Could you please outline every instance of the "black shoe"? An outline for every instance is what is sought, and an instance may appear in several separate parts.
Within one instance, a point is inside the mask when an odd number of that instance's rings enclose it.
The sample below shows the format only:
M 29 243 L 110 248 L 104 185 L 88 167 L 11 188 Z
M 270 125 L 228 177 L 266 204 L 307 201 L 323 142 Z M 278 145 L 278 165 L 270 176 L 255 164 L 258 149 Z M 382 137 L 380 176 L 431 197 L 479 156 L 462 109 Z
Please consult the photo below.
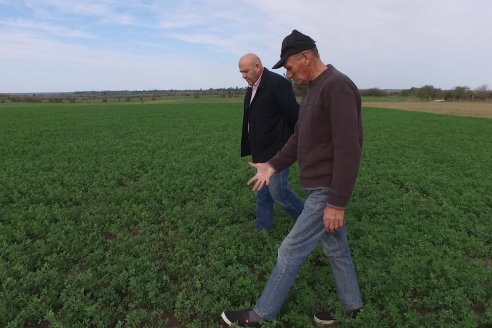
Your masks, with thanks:
M 323 311 L 319 312 L 314 315 L 313 319 L 317 324 L 324 325 L 331 325 L 336 322 L 335 321 L 335 317 L 333 312 L 328 310 L 327 311 Z M 352 318 L 355 318 L 360 310 L 361 309 L 354 309 L 356 310 L 346 311 L 345 315 Z
M 256 321 L 250 320 L 249 315 L 249 310 L 243 310 L 241 311 L 224 311 L 221 316 L 225 323 L 231 326 L 234 324 L 239 326 L 242 327 L 258 327 L 260 326 L 258 321 Z
M 314 322 L 320 325 L 332 325 L 335 321 L 333 313 L 330 311 L 322 311 L 317 313 L 316 313 L 313 318 Z

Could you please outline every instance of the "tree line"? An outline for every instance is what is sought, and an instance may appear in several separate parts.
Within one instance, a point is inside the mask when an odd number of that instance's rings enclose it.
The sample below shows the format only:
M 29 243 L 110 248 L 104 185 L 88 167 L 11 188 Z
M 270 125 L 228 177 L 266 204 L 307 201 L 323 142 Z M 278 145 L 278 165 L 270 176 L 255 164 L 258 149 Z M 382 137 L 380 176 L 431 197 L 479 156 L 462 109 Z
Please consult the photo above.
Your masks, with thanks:
M 202 96 L 214 96 L 224 98 L 241 97 L 244 95 L 246 88 L 235 87 L 233 88 L 215 88 L 192 90 L 151 90 L 131 91 L 127 90 L 113 91 L 82 91 L 58 93 L 33 93 L 11 94 L 0 94 L 0 103 L 11 102 L 47 102 L 51 103 L 74 102 L 88 102 L 92 101 L 103 102 L 113 101 L 124 102 L 137 102 L 159 100 L 168 97 L 188 97 L 199 98 Z M 458 86 L 452 89 L 448 90 L 437 88 L 431 85 L 427 85 L 417 88 L 416 86 L 409 89 L 391 89 L 369 88 L 360 90 L 362 96 L 371 97 L 397 96 L 411 98 L 416 98 L 422 101 L 442 101 L 451 102 L 455 101 L 488 102 L 492 101 L 492 90 L 488 89 L 487 85 L 483 85 L 473 90 L 466 86 Z M 298 97 L 302 97 L 305 93 L 306 87 L 297 85 L 293 83 L 294 92 Z
M 423 101 L 435 101 L 437 100 L 449 102 L 456 101 L 475 101 L 488 102 L 492 101 L 492 90 L 488 89 L 487 85 L 483 85 L 473 90 L 469 87 L 465 86 L 458 86 L 449 90 L 437 88 L 431 85 L 426 85 L 419 88 L 415 87 L 408 89 L 386 89 L 376 88 L 360 89 L 361 95 L 368 97 L 376 97 L 395 96 L 411 98 L 417 98 Z M 307 87 L 293 84 L 294 91 L 297 97 L 298 96 L 302 97 Z
M 245 88 L 234 87 L 236 88 L 229 88 L 191 89 L 177 90 L 173 89 L 167 90 L 122 90 L 86 91 L 64 92 L 32 93 L 22 93 L 0 94 L 0 103 L 10 102 L 45 103 L 60 103 L 91 102 L 134 102 L 153 101 L 165 99 L 169 97 L 188 97 L 199 98 L 202 96 L 214 96 L 222 98 L 242 97 L 245 91 Z
M 488 89 L 487 85 L 483 85 L 473 90 L 466 86 L 458 86 L 452 89 L 448 90 L 437 88 L 431 85 L 426 85 L 419 88 L 413 87 L 409 89 L 397 90 L 386 90 L 375 88 L 361 90 L 361 96 L 392 96 L 411 97 L 415 97 L 423 101 L 434 101 L 439 100 L 448 102 L 457 101 L 476 101 L 487 102 L 492 101 L 492 90 Z

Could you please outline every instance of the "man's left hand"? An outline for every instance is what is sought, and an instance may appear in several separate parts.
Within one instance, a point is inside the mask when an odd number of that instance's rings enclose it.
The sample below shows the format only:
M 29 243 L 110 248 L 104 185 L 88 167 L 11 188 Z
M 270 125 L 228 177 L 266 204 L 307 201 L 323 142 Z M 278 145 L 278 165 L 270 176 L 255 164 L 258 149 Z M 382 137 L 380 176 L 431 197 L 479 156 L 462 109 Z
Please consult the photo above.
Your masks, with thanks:
M 333 233 L 340 229 L 343 226 L 344 222 L 344 209 L 340 209 L 329 207 L 327 206 L 324 210 L 324 215 L 323 219 L 325 228 L 325 230 L 331 233 Z
M 253 192 L 261 190 L 264 186 L 269 184 L 270 178 L 275 172 L 275 170 L 273 167 L 266 163 L 253 163 L 249 162 L 249 166 L 256 169 L 257 171 L 256 175 L 249 180 L 247 184 L 248 185 L 254 184 L 253 188 Z

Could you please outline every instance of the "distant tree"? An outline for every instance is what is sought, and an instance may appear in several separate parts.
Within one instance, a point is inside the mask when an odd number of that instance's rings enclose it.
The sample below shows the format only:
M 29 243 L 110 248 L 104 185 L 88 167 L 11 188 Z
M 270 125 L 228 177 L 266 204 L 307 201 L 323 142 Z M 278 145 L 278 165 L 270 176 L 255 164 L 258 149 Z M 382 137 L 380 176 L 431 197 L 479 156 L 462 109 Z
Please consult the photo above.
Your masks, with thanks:
M 486 101 L 489 99 L 489 95 L 490 93 L 486 84 L 485 84 L 476 88 L 473 93 L 474 95 L 474 100 L 481 101 Z
M 411 87 L 413 88 L 401 90 L 400 95 L 400 96 L 405 97 L 413 97 L 417 96 L 418 91 L 419 89 L 415 87 Z
M 453 91 L 451 90 L 445 90 L 444 92 L 444 96 L 443 96 L 445 101 L 452 101 L 454 98 Z
M 371 88 L 369 89 L 365 89 L 361 90 L 361 95 L 364 96 L 375 96 L 377 97 L 382 96 L 386 96 L 387 94 L 387 92 L 381 89 L 377 88 Z
M 432 100 L 433 98 L 433 100 L 440 99 L 440 100 L 444 99 L 445 94 L 445 90 L 439 89 L 440 88 L 435 88 L 434 91 Z
M 467 100 L 470 88 L 466 86 L 457 86 L 452 92 L 453 98 L 457 101 L 462 101 Z
M 418 90 L 417 95 L 420 99 L 422 101 L 429 101 L 432 99 L 433 95 L 435 92 L 435 88 L 431 85 L 425 85 Z

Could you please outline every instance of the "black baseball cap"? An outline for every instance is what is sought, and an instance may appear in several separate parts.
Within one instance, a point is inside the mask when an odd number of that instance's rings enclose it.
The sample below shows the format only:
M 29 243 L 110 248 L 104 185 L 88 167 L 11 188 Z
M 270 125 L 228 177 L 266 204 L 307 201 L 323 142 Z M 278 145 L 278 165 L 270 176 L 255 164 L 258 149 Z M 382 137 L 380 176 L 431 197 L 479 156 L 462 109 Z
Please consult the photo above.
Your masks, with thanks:
M 285 37 L 282 43 L 280 59 L 272 68 L 275 69 L 282 67 L 285 63 L 289 56 L 299 53 L 303 51 L 311 49 L 316 48 L 315 41 L 311 38 L 294 29 L 291 34 Z

